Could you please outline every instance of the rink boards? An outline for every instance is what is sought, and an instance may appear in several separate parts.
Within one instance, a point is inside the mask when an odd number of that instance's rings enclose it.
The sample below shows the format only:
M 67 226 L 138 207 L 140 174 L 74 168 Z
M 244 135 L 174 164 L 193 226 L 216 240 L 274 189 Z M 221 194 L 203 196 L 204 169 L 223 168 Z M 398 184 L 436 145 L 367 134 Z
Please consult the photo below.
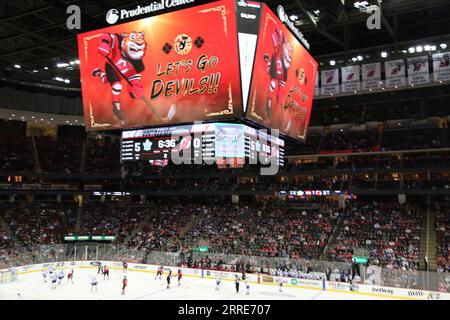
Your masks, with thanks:
M 421 290 L 368 285 L 360 284 L 352 288 L 350 284 L 331 281 L 315 280 L 281 277 L 276 277 L 268 275 L 252 274 L 245 274 L 250 283 L 262 285 L 278 285 L 279 278 L 283 282 L 283 286 L 304 289 L 334 292 L 340 292 L 350 294 L 362 295 L 395 299 L 420 300 L 424 300 L 429 299 L 430 293 L 435 296 L 437 292 Z M 65 262 L 43 263 L 16 267 L 18 276 L 32 273 L 41 272 L 51 264 L 55 265 L 58 268 L 69 269 L 73 268 L 86 269 L 96 269 L 99 262 L 93 261 L 63 261 Z M 235 275 L 241 276 L 241 273 L 230 272 L 188 268 L 181 268 L 183 273 L 183 277 L 215 279 L 218 274 L 223 281 L 234 281 Z M 156 273 L 159 266 L 143 264 L 129 263 L 128 270 L 135 272 Z M 112 261 L 101 261 L 101 265 L 108 265 L 109 269 L 122 270 L 122 262 Z M 165 272 L 172 270 L 173 275 L 177 273 L 179 267 L 164 267 Z M 441 300 L 450 300 L 450 293 L 439 293 Z

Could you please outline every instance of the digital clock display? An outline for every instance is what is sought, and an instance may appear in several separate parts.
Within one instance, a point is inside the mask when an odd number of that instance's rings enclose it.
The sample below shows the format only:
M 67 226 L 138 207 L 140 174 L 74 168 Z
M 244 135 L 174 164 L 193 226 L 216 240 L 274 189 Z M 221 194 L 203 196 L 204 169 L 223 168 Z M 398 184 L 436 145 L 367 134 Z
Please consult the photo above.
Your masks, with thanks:
M 240 159 L 239 163 L 249 158 L 250 164 L 263 163 L 268 164 L 275 156 L 279 165 L 284 165 L 284 141 L 266 134 L 248 126 L 241 124 L 219 123 L 191 125 L 124 131 L 122 135 L 121 161 L 142 161 L 171 160 L 172 153 L 176 152 L 185 159 L 192 160 L 200 158 L 206 161 L 220 162 L 226 159 Z

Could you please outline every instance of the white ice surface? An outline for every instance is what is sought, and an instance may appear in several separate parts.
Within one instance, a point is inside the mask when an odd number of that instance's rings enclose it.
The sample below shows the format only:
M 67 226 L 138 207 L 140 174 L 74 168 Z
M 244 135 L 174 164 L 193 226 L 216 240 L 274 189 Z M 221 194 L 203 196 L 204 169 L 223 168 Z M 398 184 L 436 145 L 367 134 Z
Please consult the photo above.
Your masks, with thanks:
M 251 284 L 249 296 L 245 294 L 245 283 L 240 283 L 240 292 L 236 294 L 234 282 L 222 280 L 219 291 L 215 290 L 215 279 L 182 277 L 181 286 L 177 287 L 177 278 L 172 278 L 170 289 L 166 289 L 166 272 L 161 280 L 155 280 L 155 274 L 150 273 L 129 271 L 127 275 L 128 283 L 125 295 L 121 295 L 123 272 L 118 270 L 111 270 L 110 280 L 105 280 L 97 273 L 97 269 L 75 269 L 74 278 L 74 284 L 67 283 L 67 269 L 66 277 L 58 288 L 52 291 L 50 281 L 44 282 L 41 272 L 20 275 L 18 280 L 12 283 L 0 284 L 0 300 L 123 300 L 190 300 L 318 300 L 368 300 L 389 299 L 380 297 L 349 293 L 350 294 L 290 287 L 284 287 L 280 294 L 276 285 L 258 284 Z M 94 274 L 98 280 L 98 291 L 90 292 L 90 279 Z

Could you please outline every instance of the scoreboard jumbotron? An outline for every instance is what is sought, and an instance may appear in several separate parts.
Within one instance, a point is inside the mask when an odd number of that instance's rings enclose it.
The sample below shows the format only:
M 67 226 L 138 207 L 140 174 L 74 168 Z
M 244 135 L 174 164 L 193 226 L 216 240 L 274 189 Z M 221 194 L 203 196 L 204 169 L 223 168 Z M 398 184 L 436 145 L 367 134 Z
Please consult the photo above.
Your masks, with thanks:
M 162 162 L 168 163 L 175 152 L 191 163 L 200 164 L 204 162 L 222 164 L 232 159 L 242 164 L 247 160 L 252 164 L 260 163 L 267 164 L 274 158 L 279 166 L 284 166 L 284 141 L 278 137 L 270 135 L 266 130 L 258 130 L 243 124 L 227 123 L 207 123 L 144 129 L 122 131 L 121 156 L 121 162 L 141 161 Z

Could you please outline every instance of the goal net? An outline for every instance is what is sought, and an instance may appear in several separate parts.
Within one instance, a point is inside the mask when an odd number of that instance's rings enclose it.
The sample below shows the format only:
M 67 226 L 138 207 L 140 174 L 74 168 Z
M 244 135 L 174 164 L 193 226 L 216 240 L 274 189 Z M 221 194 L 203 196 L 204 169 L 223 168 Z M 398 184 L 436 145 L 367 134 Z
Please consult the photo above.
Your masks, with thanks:
M 7 270 L 5 271 L 0 271 L 0 283 L 5 283 L 12 282 L 15 278 L 11 271 Z

